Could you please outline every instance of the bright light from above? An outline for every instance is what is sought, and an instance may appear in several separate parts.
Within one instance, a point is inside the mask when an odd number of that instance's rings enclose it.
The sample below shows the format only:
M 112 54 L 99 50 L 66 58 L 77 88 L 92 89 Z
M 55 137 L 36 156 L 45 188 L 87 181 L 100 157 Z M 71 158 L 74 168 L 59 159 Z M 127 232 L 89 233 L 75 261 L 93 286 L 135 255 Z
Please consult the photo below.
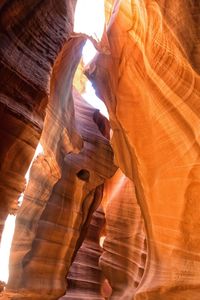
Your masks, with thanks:
M 37 147 L 34 155 L 30 165 L 25 175 L 26 183 L 28 183 L 30 174 L 30 170 L 33 162 L 38 155 L 42 153 L 44 153 L 42 145 L 39 143 Z
M 103 34 L 105 21 L 104 0 L 78 0 L 77 3 L 75 11 L 74 26 L 74 32 L 78 33 L 82 33 L 88 35 L 88 36 L 94 38 L 98 43 L 101 39 Z M 94 46 L 90 40 L 87 40 L 87 41 L 83 49 L 83 61 L 85 65 L 89 63 L 95 55 L 96 55 L 97 51 Z
M 106 237 L 107 236 L 101 236 L 99 242 L 100 247 L 103 248 L 104 241 Z
M 97 52 L 96 48 L 94 46 L 90 40 L 87 40 L 83 48 L 82 54 L 83 58 L 83 62 L 85 66 L 86 65 L 93 59 Z
M 104 30 L 105 19 L 104 4 L 104 0 L 78 0 L 76 5 L 74 23 L 74 32 L 79 33 L 83 33 L 89 36 L 94 38 L 98 41 L 100 41 Z
M 100 42 L 104 31 L 105 23 L 105 19 L 104 0 L 78 0 L 76 6 L 74 22 L 74 32 L 86 34 L 94 39 L 98 42 Z M 108 119 L 108 112 L 105 105 L 96 95 L 91 83 L 88 80 L 86 84 L 85 93 L 81 95 L 89 104 L 98 109 L 99 109 L 102 114 Z M 87 40 L 82 52 L 83 62 L 85 66 L 93 59 L 97 52 L 94 46 L 90 40 Z
M 100 110 L 101 114 L 105 116 L 108 120 L 109 118 L 109 117 L 107 109 L 104 103 L 96 96 L 95 91 L 90 81 L 87 81 L 86 86 L 86 91 L 82 96 L 89 104 L 96 108 Z
M 7 219 L 6 220 L 2 236 L 0 247 L 0 280 L 6 283 L 7 283 L 9 275 L 9 271 L 8 267 L 9 261 L 10 251 L 13 235 L 14 234 L 15 222 L 16 216 L 12 215 L 8 215 Z
M 30 174 L 30 170 L 34 160 L 35 160 L 35 159 L 39 154 L 44 153 L 42 145 L 39 143 L 36 149 L 35 153 L 31 162 L 27 171 L 25 175 L 26 183 L 27 186 L 29 180 Z M 18 199 L 18 205 L 21 206 L 23 201 L 24 193 L 21 193 L 20 197 Z

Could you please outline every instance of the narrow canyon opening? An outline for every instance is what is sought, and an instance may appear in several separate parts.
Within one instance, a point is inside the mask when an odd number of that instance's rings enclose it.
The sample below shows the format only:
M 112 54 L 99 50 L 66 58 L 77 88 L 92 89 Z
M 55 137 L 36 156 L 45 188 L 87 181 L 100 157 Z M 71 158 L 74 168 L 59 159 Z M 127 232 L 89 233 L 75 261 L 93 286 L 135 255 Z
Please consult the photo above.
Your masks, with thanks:
M 199 120 L 200 70 L 200 2 L 195 0 L 162 1 L 158 0 L 78 0 L 40 1 L 2 0 L 0 7 L 0 173 L 0 298 L 26 300 L 109 300 L 154 300 L 199 299 L 200 241 L 199 237 L 200 153 L 199 140 L 200 124 Z
M 104 0 L 92 1 L 93 0 L 86 1 L 82 0 L 78 0 L 75 11 L 74 22 L 74 32 L 84 34 L 88 36 L 88 37 L 82 51 L 82 56 L 81 63 L 84 68 L 89 64 L 98 52 L 94 45 L 89 38 L 93 38 L 98 44 L 100 42 L 105 28 L 105 13 Z M 83 74 L 84 78 L 83 90 L 82 95 L 85 100 L 94 107 L 98 109 L 106 118 L 109 118 L 108 112 L 106 107 L 102 100 L 97 97 L 95 90 L 90 81 Z M 75 77 L 76 80 L 76 74 Z

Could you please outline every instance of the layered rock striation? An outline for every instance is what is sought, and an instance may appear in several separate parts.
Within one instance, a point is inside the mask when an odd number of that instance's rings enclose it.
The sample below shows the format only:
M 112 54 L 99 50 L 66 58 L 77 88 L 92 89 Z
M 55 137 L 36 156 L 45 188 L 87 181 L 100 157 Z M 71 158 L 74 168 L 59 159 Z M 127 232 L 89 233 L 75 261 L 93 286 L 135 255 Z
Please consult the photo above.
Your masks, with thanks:
M 42 295 L 43 299 L 56 299 L 64 293 L 66 289 L 66 282 L 65 277 L 74 258 L 78 249 L 81 245 L 93 212 L 100 203 L 102 197 L 104 180 L 112 176 L 116 169 L 113 163 L 113 153 L 108 141 L 100 132 L 97 125 L 93 120 L 96 110 L 91 108 L 79 95 L 76 91 L 74 91 L 75 107 L 75 114 L 77 129 L 82 138 L 83 146 L 79 153 L 68 152 L 64 152 L 63 147 L 69 144 L 63 145 L 59 139 L 57 145 L 57 161 L 50 157 L 43 155 L 38 156 L 31 169 L 29 182 L 24 197 L 24 201 L 17 215 L 15 232 L 11 251 L 10 274 L 6 295 L 12 295 L 13 299 L 20 296 L 24 299 L 36 299 Z M 48 136 L 49 142 L 52 138 L 56 144 L 58 131 L 54 132 L 52 128 L 52 136 Z M 11 293 L 17 290 L 16 297 Z
M 0 235 L 8 213 L 16 213 L 18 197 L 25 187 L 25 175 L 39 140 L 44 151 L 33 162 L 22 205 L 17 214 L 15 231 L 10 258 L 10 277 L 5 291 L 0 294 L 0 299 L 60 299 L 167 300 L 199 300 L 200 288 L 200 242 L 199 238 L 200 152 L 199 142 L 200 122 L 200 4 L 195 0 L 164 1 L 160 0 L 105 0 L 107 28 L 100 43 L 89 37 L 100 52 L 86 69 L 86 74 L 93 83 L 99 96 L 106 104 L 109 114 L 109 121 L 82 99 L 77 90 L 73 89 L 73 79 L 81 81 L 77 85 L 80 91 L 84 90 L 85 78 L 81 76 L 82 66 L 74 77 L 87 36 L 73 33 L 73 15 L 76 1 L 36 1 L 2 0 L 0 6 L 0 75 L 1 79 L 0 94 L 0 135 L 1 139 L 0 160 Z M 110 125 L 113 131 L 110 145 Z M 104 239 L 102 247 L 98 244 Z
M 52 68 L 55 61 L 66 40 L 70 38 L 73 28 L 73 18 L 76 0 L 64 1 L 43 1 L 39 0 L 33 1 L 23 1 L 15 0 L 13 1 L 1 1 L 0 8 L 0 75 L 1 79 L 0 94 L 0 136 L 1 142 L 0 159 L 1 163 L 0 168 L 0 194 L 1 198 L 0 211 L 0 237 L 8 213 L 16 213 L 18 203 L 18 199 L 25 186 L 25 176 L 32 159 L 42 131 L 46 108 L 48 101 Z
M 105 216 L 102 207 L 99 207 L 93 214 L 88 229 L 87 233 L 81 247 L 78 251 L 72 265 L 69 270 L 68 277 L 67 275 L 68 287 L 66 293 L 60 300 L 73 299 L 90 299 L 103 300 L 104 298 L 102 294 L 102 286 L 105 279 L 99 265 L 99 259 L 101 255 L 103 250 L 100 244 L 100 238 L 104 229 L 105 223 Z
M 146 235 L 143 218 L 136 196 L 134 183 L 119 170 L 118 170 L 112 178 L 106 181 L 104 189 L 104 194 L 102 203 L 105 213 L 106 224 L 105 231 L 105 239 L 103 245 L 103 251 L 99 263 L 104 276 L 108 281 L 112 290 L 110 299 L 121 299 L 132 300 L 141 281 L 145 270 L 147 256 Z
M 198 299 L 200 282 L 199 271 L 200 266 L 199 259 L 200 244 L 199 239 L 199 210 L 198 206 L 200 189 L 199 180 L 200 168 L 199 134 L 200 124 L 199 120 L 200 112 L 199 104 L 200 94 L 199 57 L 199 25 L 200 7 L 197 1 L 179 1 L 171 3 L 167 1 L 136 1 L 107 1 L 107 13 L 110 20 L 108 27 L 108 37 L 111 55 L 100 54 L 92 64 L 88 75 L 95 83 L 99 95 L 105 102 L 109 111 L 111 126 L 113 131 L 112 144 L 115 154 L 116 162 L 124 173 L 135 183 L 137 196 L 144 218 L 147 235 L 148 256 L 144 276 L 135 296 L 136 300 L 149 299 Z

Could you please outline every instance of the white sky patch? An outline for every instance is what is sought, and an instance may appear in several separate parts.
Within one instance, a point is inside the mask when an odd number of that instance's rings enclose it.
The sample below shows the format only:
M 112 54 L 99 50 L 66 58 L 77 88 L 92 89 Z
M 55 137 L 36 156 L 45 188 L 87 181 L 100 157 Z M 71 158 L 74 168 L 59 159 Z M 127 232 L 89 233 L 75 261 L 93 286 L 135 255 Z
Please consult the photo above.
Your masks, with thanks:
M 3 232 L 2 234 L 2 238 L 0 246 L 0 280 L 6 283 L 7 283 L 9 275 L 9 271 L 8 267 L 9 263 L 10 250 L 13 236 L 14 233 L 16 216 L 12 215 L 9 214 L 6 220 Z
M 101 100 L 96 96 L 95 91 L 90 81 L 87 81 L 86 86 L 86 92 L 82 94 L 82 97 L 91 105 L 96 108 L 100 110 L 101 114 L 105 116 L 108 120 L 109 118 L 109 117 L 107 109 L 105 105 L 102 100 Z
M 99 244 L 102 249 L 103 247 L 103 246 L 106 236 L 101 236 L 99 240 Z
M 105 19 L 104 4 L 104 0 L 78 0 L 76 5 L 74 21 L 74 32 L 79 33 L 83 33 L 94 38 L 98 41 L 100 41 L 104 30 Z
M 74 32 L 79 33 L 83 33 L 94 38 L 99 42 L 101 40 L 104 30 L 105 23 L 105 19 L 104 0 L 78 0 L 75 11 L 74 26 Z M 91 105 L 96 108 L 99 109 L 102 114 L 108 119 L 108 112 L 106 107 L 104 103 L 96 96 L 95 91 L 91 83 L 87 80 L 86 87 L 86 92 L 82 95 L 85 100 Z M 94 57 L 98 52 L 90 40 L 87 40 L 82 52 L 82 56 L 84 65 L 89 64 Z
M 94 58 L 98 51 L 96 49 L 90 40 L 87 40 L 83 48 L 82 54 L 83 60 L 84 65 L 90 64 L 88 63 Z
M 34 155 L 30 165 L 25 175 L 26 183 L 28 183 L 30 174 L 30 170 L 33 163 L 33 162 L 38 155 L 44 153 L 42 145 L 39 143 L 37 147 Z

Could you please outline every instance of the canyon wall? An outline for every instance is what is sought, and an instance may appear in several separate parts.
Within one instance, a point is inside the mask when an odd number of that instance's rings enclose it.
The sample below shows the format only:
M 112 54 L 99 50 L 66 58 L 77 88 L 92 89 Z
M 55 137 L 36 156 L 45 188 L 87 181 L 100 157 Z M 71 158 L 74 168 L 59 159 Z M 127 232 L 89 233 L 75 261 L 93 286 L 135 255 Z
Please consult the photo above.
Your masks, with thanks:
M 116 169 L 112 162 L 113 156 L 112 150 L 107 139 L 99 132 L 98 125 L 93 120 L 96 110 L 89 107 L 75 90 L 74 93 L 74 99 L 76 99 L 75 109 L 77 120 L 77 127 L 83 139 L 83 147 L 79 153 L 62 153 L 63 149 L 62 144 L 58 142 L 60 153 L 60 157 L 59 164 L 50 157 L 40 154 L 35 161 L 31 169 L 29 182 L 25 191 L 24 200 L 18 212 L 10 259 L 10 276 L 6 291 L 5 297 L 11 295 L 14 299 L 21 296 L 24 299 L 52 299 L 56 299 L 65 292 L 66 286 L 66 282 L 65 277 L 77 251 L 83 240 L 93 212 L 100 203 L 103 191 L 103 184 L 105 179 L 112 176 Z M 54 140 L 58 137 L 55 134 Z M 17 291 L 16 295 L 13 294 Z
M 199 102 L 200 98 L 199 53 L 200 5 L 198 1 L 127 1 L 106 1 L 107 16 L 110 20 L 108 27 L 108 37 L 111 55 L 100 54 L 91 64 L 91 68 L 87 70 L 87 75 L 94 82 L 98 94 L 104 101 L 109 111 L 111 127 L 113 131 L 112 144 L 115 154 L 116 163 L 127 176 L 134 181 L 136 188 L 136 193 L 144 218 L 147 236 L 148 259 L 141 284 L 138 288 L 134 299 L 159 299 L 163 300 L 176 299 L 198 299 L 200 291 L 200 256 L 199 224 L 200 164 L 199 136 L 200 124 L 200 109 Z
M 103 300 L 102 289 L 103 281 L 105 280 L 103 274 L 99 265 L 99 259 L 101 255 L 103 250 L 99 243 L 101 235 L 105 225 L 105 215 L 101 206 L 93 214 L 91 221 L 89 225 L 88 230 L 82 245 L 78 251 L 74 260 L 69 270 L 68 277 L 67 275 L 68 287 L 66 293 L 60 300 L 73 299 L 85 299 L 90 300 L 94 299 L 99 300 Z
M 200 242 L 199 238 L 200 162 L 199 136 L 200 126 L 200 2 L 195 0 L 164 1 L 160 0 L 105 0 L 105 6 L 107 26 L 100 44 L 90 37 L 100 52 L 84 71 L 93 84 L 99 97 L 105 102 L 109 113 L 109 121 L 87 103 L 73 86 L 73 79 L 80 91 L 84 90 L 85 81 L 82 77 L 82 65 L 79 65 L 79 75 L 74 76 L 81 58 L 81 53 L 87 36 L 73 33 L 73 18 L 76 0 L 63 1 L 47 0 L 43 1 L 3 0 L 0 5 L 0 74 L 1 78 L 0 93 L 0 134 L 1 138 L 0 165 L 0 236 L 8 213 L 17 214 L 15 231 L 10 256 L 10 277 L 5 290 L 0 295 L 1 300 L 51 299 L 176 300 L 199 300 L 200 288 Z M 26 187 L 25 176 L 39 140 L 43 151 L 35 159 L 30 170 L 30 177 Z M 23 204 L 18 208 L 18 198 L 24 190 Z
M 105 227 L 105 239 L 103 245 L 103 252 L 100 258 L 99 264 L 105 277 L 108 281 L 112 289 L 112 294 L 111 299 L 115 300 L 120 299 L 133 299 L 136 292 L 136 290 L 140 283 L 145 269 L 147 256 L 146 239 L 146 234 L 140 208 L 138 204 L 133 181 L 127 178 L 119 169 L 112 178 L 106 181 L 104 189 L 104 195 L 102 203 L 105 213 L 106 226 Z
M 52 68 L 58 54 L 66 41 L 70 38 L 73 28 L 73 18 L 76 0 L 64 1 L 44 1 L 38 0 L 24 1 L 14 0 L 12 1 L 1 1 L 0 6 L 0 75 L 1 79 L 0 94 L 0 137 L 1 141 L 0 158 L 1 163 L 0 168 L 0 194 L 1 198 L 0 211 L 0 238 L 3 229 L 4 223 L 8 213 L 16 213 L 18 203 L 18 199 L 25 186 L 25 176 L 32 159 L 42 131 L 45 114 L 45 110 L 48 102 Z

